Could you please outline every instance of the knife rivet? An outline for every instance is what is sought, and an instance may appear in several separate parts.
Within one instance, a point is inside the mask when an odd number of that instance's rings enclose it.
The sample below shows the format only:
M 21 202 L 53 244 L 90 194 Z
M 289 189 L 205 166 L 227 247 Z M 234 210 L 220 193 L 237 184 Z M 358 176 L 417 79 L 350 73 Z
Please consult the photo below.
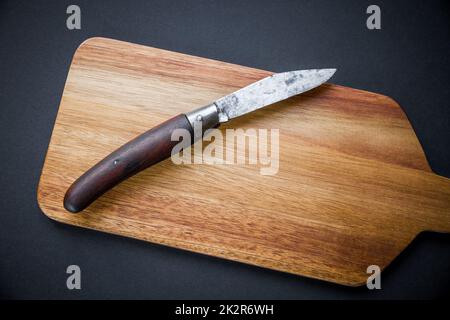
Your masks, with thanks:
M 119 160 L 115 159 L 117 160 L 114 160 L 113 164 L 116 165 L 118 164 Z
M 203 120 L 203 117 L 201 115 L 197 115 L 196 120 L 197 121 L 199 122 Z

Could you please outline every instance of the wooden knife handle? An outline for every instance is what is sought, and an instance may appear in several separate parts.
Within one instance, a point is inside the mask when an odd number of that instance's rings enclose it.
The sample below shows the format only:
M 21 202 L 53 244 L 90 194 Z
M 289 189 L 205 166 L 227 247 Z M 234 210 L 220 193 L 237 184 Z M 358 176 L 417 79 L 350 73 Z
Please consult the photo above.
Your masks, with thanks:
M 176 129 L 187 129 L 193 137 L 193 129 L 185 114 L 180 114 L 153 128 L 137 137 L 124 145 L 102 160 L 82 175 L 73 183 L 65 194 L 64 203 L 64 207 L 69 211 L 74 213 L 83 210 L 104 193 L 126 179 L 150 166 L 170 157 L 173 147 L 180 142 L 171 140 L 172 132 Z

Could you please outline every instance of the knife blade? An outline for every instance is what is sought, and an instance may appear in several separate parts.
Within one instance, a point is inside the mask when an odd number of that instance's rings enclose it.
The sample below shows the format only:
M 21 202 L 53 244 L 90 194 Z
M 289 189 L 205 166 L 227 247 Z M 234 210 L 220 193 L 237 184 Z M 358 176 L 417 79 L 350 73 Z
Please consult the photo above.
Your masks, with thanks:
M 251 84 L 241 89 L 204 106 L 184 114 L 178 115 L 136 137 L 103 159 L 82 175 L 69 187 L 64 198 L 64 206 L 66 210 L 75 213 L 83 210 L 104 193 L 124 180 L 157 163 L 170 157 L 172 149 L 179 142 L 171 140 L 172 133 L 178 129 L 185 129 L 194 137 L 194 128 L 201 122 L 203 134 L 207 129 L 214 128 L 225 122 L 296 95 L 300 94 L 319 86 L 329 80 L 337 69 L 311 69 L 277 73 Z M 202 137 L 196 136 L 191 143 Z

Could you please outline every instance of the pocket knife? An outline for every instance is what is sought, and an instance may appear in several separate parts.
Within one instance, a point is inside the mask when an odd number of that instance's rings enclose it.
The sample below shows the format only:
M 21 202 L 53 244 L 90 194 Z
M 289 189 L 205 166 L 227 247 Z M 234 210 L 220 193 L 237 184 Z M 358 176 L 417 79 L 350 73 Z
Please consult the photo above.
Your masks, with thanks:
M 277 73 L 249 85 L 237 91 L 219 99 L 207 105 L 184 114 L 178 115 L 143 133 L 119 148 L 99 162 L 76 180 L 68 189 L 64 198 L 64 206 L 66 210 L 75 213 L 83 210 L 104 193 L 122 181 L 155 164 L 170 157 L 173 147 L 180 142 L 171 140 L 173 130 L 180 129 L 188 130 L 193 137 L 196 122 L 201 122 L 203 132 L 211 128 L 216 128 L 221 124 L 232 119 L 312 89 L 324 83 L 332 77 L 337 69 L 311 69 Z M 198 136 L 190 141 L 194 143 Z

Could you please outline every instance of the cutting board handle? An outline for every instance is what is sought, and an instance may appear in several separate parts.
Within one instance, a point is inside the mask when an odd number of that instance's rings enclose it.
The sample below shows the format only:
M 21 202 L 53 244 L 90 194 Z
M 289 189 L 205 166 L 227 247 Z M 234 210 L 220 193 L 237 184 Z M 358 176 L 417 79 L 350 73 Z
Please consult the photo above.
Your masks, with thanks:
M 67 191 L 64 198 L 64 206 L 66 210 L 75 213 L 83 210 L 104 193 L 127 178 L 132 176 L 150 166 L 170 157 L 173 147 L 180 142 L 171 140 L 172 133 L 177 129 L 184 129 L 189 131 L 192 138 L 193 134 L 192 127 L 185 114 L 180 114 L 149 130 L 127 143 L 109 155 L 94 166 L 77 179 L 70 187 Z
M 417 215 L 421 221 L 422 231 L 430 231 L 446 233 L 450 233 L 450 179 L 436 174 L 423 172 L 422 175 L 427 179 L 421 180 L 422 190 L 416 196 L 418 210 Z

